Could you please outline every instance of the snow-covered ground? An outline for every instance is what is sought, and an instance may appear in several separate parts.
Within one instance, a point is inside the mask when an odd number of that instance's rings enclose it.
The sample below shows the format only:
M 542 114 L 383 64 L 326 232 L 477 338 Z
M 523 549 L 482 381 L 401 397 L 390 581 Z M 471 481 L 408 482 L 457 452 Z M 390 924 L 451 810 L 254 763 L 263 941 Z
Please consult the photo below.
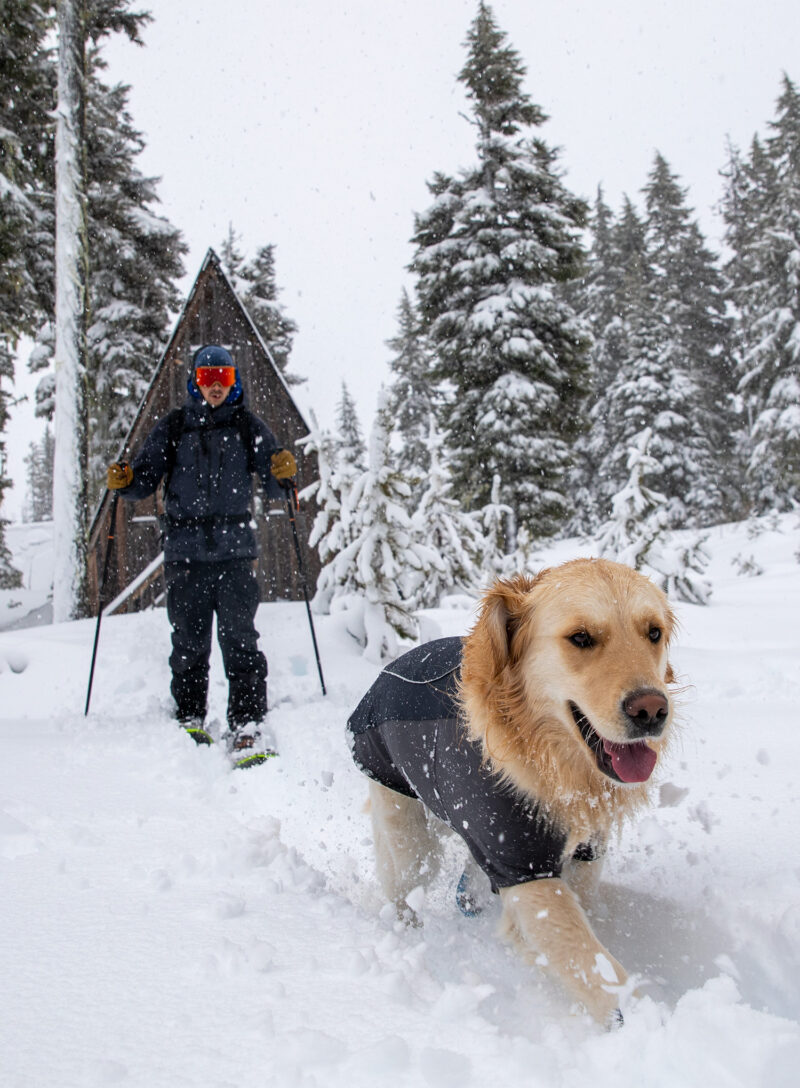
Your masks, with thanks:
M 626 967 L 649 978 L 650 995 L 628 1009 L 623 1030 L 606 1034 L 569 1008 L 562 996 L 496 940 L 497 902 L 472 921 L 457 913 L 452 895 L 463 859 L 455 842 L 445 871 L 423 905 L 423 928 L 402 930 L 384 906 L 373 873 L 364 781 L 349 761 L 343 723 L 378 669 L 361 657 L 340 616 L 316 618 L 329 695 L 321 696 L 303 605 L 262 605 L 258 620 L 270 666 L 271 715 L 280 743 L 280 759 L 246 772 L 230 772 L 218 747 L 199 749 L 168 720 L 168 625 L 163 610 L 104 620 L 91 713 L 83 717 L 94 622 L 0 631 L 0 1084 L 7 1088 L 72 1088 L 116 1084 L 154 1088 L 481 1086 L 508 1081 L 537 1087 L 795 1086 L 800 1075 L 800 645 L 797 517 L 784 517 L 750 540 L 745 526 L 723 527 L 711 533 L 713 597 L 710 607 L 678 606 L 682 629 L 674 659 L 684 683 L 682 741 L 660 779 L 659 802 L 611 853 L 594 924 Z M 464 599 L 424 616 L 424 637 L 465 632 L 472 620 Z M 13 593 L 0 600 L 0 629 L 46 596 L 29 578 L 26 599 L 8 610 Z M 217 649 L 212 662 L 212 719 L 224 714 L 225 686 Z M 12 547 L 33 562 L 35 528 L 9 533 Z M 746 578 L 731 563 L 735 555 L 753 556 L 764 573 Z M 587 550 L 567 543 L 542 558 L 553 563 Z

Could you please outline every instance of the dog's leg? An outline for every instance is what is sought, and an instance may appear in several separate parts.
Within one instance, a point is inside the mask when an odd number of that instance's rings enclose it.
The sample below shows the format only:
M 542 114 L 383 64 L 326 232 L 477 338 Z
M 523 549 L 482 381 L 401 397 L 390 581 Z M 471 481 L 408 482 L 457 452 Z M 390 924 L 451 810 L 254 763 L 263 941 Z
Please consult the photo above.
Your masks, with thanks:
M 577 896 L 578 900 L 585 909 L 591 908 L 597 891 L 603 866 L 604 859 L 602 855 L 595 858 L 589 859 L 572 858 L 564 867 L 562 875 L 564 879 Z
M 414 915 L 405 902 L 406 897 L 416 886 L 427 884 L 439 869 L 438 837 L 429 828 L 424 806 L 418 801 L 371 781 L 369 785 L 371 812 L 378 878 L 386 897 L 397 906 L 398 916 L 414 919 Z
M 622 967 L 597 939 L 575 895 L 561 879 L 551 877 L 500 890 L 503 907 L 502 928 L 504 935 L 515 943 L 526 961 L 538 965 L 561 982 L 572 996 L 581 1002 L 598 1021 L 610 1026 L 616 1021 L 622 989 L 628 977 Z

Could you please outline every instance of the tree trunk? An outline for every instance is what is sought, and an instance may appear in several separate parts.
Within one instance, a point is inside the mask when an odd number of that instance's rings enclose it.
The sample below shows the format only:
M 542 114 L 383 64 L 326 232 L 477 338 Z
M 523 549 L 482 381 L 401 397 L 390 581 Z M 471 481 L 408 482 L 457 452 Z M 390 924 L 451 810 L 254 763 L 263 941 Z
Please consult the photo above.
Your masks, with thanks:
M 55 623 L 87 615 L 87 433 L 86 406 L 88 271 L 85 123 L 85 23 L 84 0 L 58 0 L 58 92 L 56 146 L 56 329 L 55 362 L 56 385 L 53 502 L 55 553 L 53 608 Z

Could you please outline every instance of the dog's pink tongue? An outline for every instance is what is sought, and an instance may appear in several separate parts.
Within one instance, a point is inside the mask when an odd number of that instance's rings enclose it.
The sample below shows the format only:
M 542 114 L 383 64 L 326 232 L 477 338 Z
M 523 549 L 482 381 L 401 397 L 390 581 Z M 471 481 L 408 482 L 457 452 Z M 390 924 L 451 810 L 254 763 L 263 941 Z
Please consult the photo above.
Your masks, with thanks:
M 645 782 L 650 776 L 657 760 L 657 753 L 643 741 L 629 744 L 616 744 L 604 739 L 604 750 L 611 758 L 614 771 L 623 782 Z

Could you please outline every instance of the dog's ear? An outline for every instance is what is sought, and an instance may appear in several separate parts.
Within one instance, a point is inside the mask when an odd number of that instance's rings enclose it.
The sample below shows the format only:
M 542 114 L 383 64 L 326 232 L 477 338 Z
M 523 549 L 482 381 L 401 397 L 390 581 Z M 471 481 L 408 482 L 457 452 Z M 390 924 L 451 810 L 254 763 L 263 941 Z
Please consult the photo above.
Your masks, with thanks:
M 514 636 L 524 616 L 531 606 L 528 596 L 535 586 L 540 576 L 534 578 L 521 574 L 508 579 L 499 580 L 488 591 L 484 599 L 478 626 L 482 627 L 488 642 L 491 655 L 492 673 L 496 677 L 502 673 L 511 658 Z
M 671 663 L 668 662 L 666 667 L 665 676 L 665 684 L 671 685 L 676 683 L 676 678 Z

